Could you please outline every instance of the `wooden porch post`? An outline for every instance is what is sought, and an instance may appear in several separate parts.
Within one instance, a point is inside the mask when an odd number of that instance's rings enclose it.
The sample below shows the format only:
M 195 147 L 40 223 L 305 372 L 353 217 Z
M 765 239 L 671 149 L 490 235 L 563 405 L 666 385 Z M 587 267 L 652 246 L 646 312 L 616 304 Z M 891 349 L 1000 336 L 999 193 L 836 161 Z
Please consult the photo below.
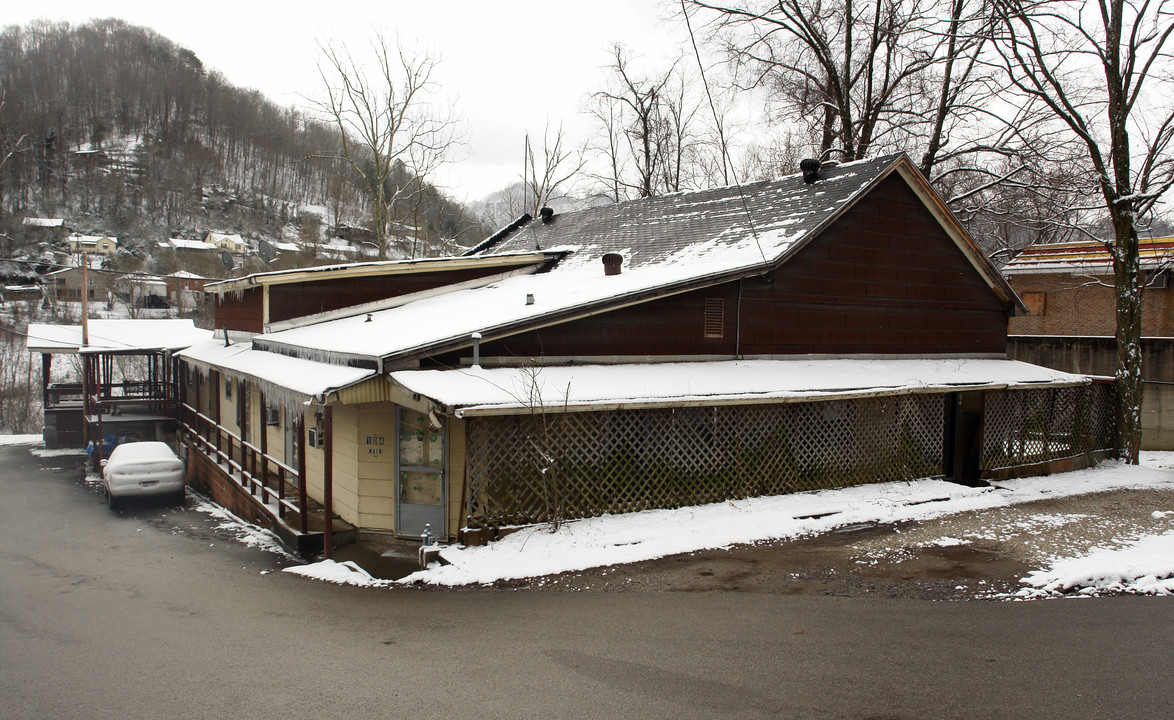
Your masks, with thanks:
M 297 433 L 296 445 L 298 481 L 298 499 L 300 531 L 304 534 L 308 532 L 306 476 L 305 445 L 305 432 L 304 413 L 299 413 L 295 422 Z
M 328 559 L 332 557 L 333 504 L 332 499 L 332 406 L 328 404 L 323 407 L 324 457 L 324 488 L 323 492 L 324 500 L 324 534 L 323 538 L 324 548 L 324 558 Z
M 51 382 L 51 377 L 52 353 L 42 353 L 42 378 L 43 400 L 43 408 L 48 406 L 49 402 L 49 386 Z
M 267 454 L 268 456 L 267 438 L 268 434 L 267 405 L 265 394 L 263 390 L 258 389 L 259 397 L 259 419 L 258 423 L 260 455 L 259 461 L 260 467 L 260 479 L 262 491 L 262 502 L 266 503 L 266 495 L 264 491 L 268 486 L 267 480 L 268 468 Z M 281 506 L 278 502 L 278 513 L 281 517 Z M 254 474 L 257 475 L 256 462 L 254 468 Z

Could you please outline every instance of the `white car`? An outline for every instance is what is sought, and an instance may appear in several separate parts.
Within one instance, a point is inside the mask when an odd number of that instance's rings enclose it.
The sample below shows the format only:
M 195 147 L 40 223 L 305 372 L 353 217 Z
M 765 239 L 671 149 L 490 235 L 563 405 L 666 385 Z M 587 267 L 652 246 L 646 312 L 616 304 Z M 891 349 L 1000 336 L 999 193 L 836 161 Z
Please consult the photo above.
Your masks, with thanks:
M 117 509 L 127 497 L 171 495 L 181 504 L 184 497 L 184 464 L 165 442 L 147 442 L 131 442 L 117 445 L 108 458 L 102 461 L 102 479 L 110 509 Z

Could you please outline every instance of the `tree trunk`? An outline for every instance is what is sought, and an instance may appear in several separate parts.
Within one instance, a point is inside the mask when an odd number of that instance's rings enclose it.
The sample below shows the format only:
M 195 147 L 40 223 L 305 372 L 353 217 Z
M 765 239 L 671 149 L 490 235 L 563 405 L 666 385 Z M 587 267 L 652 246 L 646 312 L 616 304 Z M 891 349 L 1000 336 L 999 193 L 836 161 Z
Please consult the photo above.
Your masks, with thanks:
M 1141 423 L 1141 407 L 1143 396 L 1141 341 L 1141 292 L 1138 242 L 1135 228 L 1130 223 L 1117 231 L 1118 236 L 1113 249 L 1116 296 L 1116 335 L 1118 358 L 1115 378 L 1117 394 L 1117 456 L 1130 464 L 1138 464 L 1142 432 Z

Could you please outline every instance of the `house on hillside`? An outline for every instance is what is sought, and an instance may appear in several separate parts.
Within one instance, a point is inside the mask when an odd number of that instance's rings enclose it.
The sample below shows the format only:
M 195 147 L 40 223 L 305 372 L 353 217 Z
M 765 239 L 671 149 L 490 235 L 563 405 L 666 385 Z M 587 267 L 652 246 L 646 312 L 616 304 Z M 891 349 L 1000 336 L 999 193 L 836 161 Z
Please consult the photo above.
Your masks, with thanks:
M 168 284 L 162 277 L 136 274 L 125 276 L 121 283 L 131 306 L 137 308 L 166 308 L 170 306 L 168 299 Z
M 51 243 L 63 239 L 70 233 L 70 229 L 62 218 L 45 218 L 27 217 L 22 220 L 22 228 L 29 234 L 35 237 L 37 241 Z
M 49 273 L 45 276 L 45 293 L 53 301 L 66 301 L 81 302 L 83 295 L 83 283 L 85 296 L 88 301 L 105 302 L 114 281 L 118 276 L 102 271 L 92 266 L 89 272 L 83 272 L 83 268 L 74 266 Z
M 235 510 L 301 542 L 319 521 L 327 550 L 335 533 L 416 537 L 426 530 L 442 538 L 476 542 L 517 524 L 936 475 L 964 481 L 1084 465 L 1112 445 L 1112 385 L 1005 359 L 1007 319 L 1024 308 L 906 155 L 821 168 L 816 176 L 649 198 L 571 213 L 521 217 L 460 257 L 348 265 L 258 274 L 205 286 L 216 295 L 218 339 L 186 349 L 183 428 L 192 479 Z
M 1003 268 L 1003 272 L 1026 306 L 1029 313 L 1009 320 L 1009 356 L 1069 372 L 1114 376 L 1117 362 L 1114 272 L 1110 255 L 1102 243 L 1096 240 L 1030 246 Z M 1145 286 L 1142 295 L 1142 343 L 1144 388 L 1142 449 L 1151 450 L 1174 450 L 1174 284 L 1169 281 L 1174 268 L 1174 237 L 1139 239 L 1140 265 Z
M 172 238 L 159 244 L 161 249 L 171 249 L 179 253 L 211 254 L 221 250 L 218 246 L 210 242 L 195 240 L 189 240 L 177 238 Z
M 70 252 L 76 254 L 113 255 L 118 251 L 118 242 L 116 238 L 105 236 L 92 236 L 73 233 L 66 237 L 69 244 Z
M 202 304 L 204 300 L 204 287 L 208 279 L 190 272 L 181 270 L 170 274 L 163 278 L 166 284 L 168 300 L 173 307 L 190 310 Z
M 248 245 L 239 234 L 229 234 L 213 232 L 208 232 L 203 242 L 213 246 L 217 251 L 226 251 L 232 254 L 237 255 L 244 254 L 250 249 Z

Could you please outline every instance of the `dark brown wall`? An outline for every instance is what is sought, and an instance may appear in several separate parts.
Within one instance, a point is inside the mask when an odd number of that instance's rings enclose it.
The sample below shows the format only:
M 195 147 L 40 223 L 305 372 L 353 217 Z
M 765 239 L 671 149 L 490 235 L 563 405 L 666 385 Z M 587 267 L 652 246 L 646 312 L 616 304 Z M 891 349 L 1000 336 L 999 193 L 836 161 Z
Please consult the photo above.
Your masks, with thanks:
M 231 330 L 258 333 L 263 332 L 263 324 L 262 320 L 263 308 L 262 303 L 263 299 L 261 287 L 246 289 L 239 296 L 235 293 L 227 293 L 217 298 L 215 313 L 215 328 L 220 329 L 226 327 Z
M 742 282 L 739 309 L 739 282 L 666 298 L 482 345 L 482 356 L 641 356 L 733 355 L 737 341 L 742 355 L 805 354 L 877 354 L 1004 353 L 1006 345 L 1006 307 L 902 180 L 894 175 L 768 278 L 750 278 Z M 724 298 L 724 336 L 719 339 L 703 338 L 704 303 L 707 298 Z M 467 350 L 436 358 L 438 365 L 454 365 L 471 352 Z
M 277 322 L 418 292 L 500 273 L 502 268 L 483 268 L 393 276 L 308 280 L 304 282 L 270 286 L 270 322 Z M 218 300 L 216 311 L 216 325 L 219 329 L 227 322 L 230 329 L 254 332 L 262 332 L 262 297 L 260 288 L 245 290 L 238 301 L 230 292 Z

